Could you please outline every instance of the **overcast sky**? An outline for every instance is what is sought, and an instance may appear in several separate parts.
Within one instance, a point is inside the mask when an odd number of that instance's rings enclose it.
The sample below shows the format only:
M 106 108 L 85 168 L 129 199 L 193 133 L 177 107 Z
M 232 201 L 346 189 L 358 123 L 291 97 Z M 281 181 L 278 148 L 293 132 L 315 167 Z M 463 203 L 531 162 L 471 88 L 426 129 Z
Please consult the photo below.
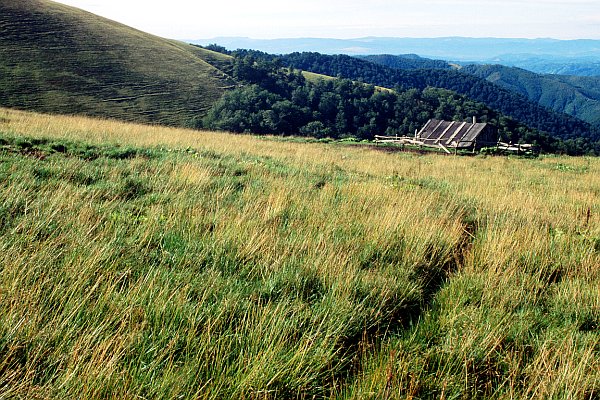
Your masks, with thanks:
M 531 38 L 548 37 L 563 39 L 587 38 L 600 40 L 600 0 L 579 0 L 569 1 L 547 0 L 459 0 L 455 1 L 435 0 L 256 0 L 206 0 L 202 1 L 172 0 L 59 0 L 59 2 L 75 6 L 160 36 L 178 39 L 205 39 L 220 36 L 238 36 L 256 38 L 290 38 L 297 37 L 356 38 L 370 36 L 409 37 L 432 37 L 449 36 Z

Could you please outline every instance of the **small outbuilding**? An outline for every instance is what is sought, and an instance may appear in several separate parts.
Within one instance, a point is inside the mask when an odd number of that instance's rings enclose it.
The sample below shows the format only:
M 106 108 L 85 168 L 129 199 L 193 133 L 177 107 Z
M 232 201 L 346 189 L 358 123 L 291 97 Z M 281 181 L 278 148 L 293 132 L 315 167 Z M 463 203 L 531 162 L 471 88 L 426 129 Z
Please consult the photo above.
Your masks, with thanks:
M 415 140 L 429 147 L 440 147 L 447 151 L 447 149 L 460 150 L 478 150 L 484 147 L 496 146 L 498 142 L 498 132 L 497 128 L 487 123 L 478 123 L 473 117 L 473 123 L 467 122 L 447 121 L 434 119 L 430 119 L 416 135 Z

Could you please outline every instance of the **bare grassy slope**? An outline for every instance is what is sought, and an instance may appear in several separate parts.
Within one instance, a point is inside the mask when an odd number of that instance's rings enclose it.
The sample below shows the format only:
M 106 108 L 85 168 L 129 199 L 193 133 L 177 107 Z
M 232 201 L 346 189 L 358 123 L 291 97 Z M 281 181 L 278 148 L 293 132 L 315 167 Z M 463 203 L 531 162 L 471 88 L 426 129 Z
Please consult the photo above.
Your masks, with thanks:
M 224 88 L 231 84 L 223 72 L 210 65 L 205 59 L 216 64 L 229 62 L 227 56 L 157 37 L 75 8 L 45 0 L 0 0 L 0 101 L 0 105 L 46 112 L 110 117 L 130 121 L 183 125 L 193 118 L 203 114 L 223 93 Z

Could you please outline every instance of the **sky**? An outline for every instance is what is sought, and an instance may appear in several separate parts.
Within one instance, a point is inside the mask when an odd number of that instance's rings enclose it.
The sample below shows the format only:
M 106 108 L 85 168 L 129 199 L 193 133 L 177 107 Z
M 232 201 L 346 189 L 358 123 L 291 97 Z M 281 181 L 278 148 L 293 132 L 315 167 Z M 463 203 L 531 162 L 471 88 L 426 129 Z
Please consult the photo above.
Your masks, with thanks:
M 216 0 L 193 1 L 180 0 L 57 0 L 62 3 L 74 6 L 160 36 L 176 39 L 205 39 L 227 36 L 247 37 L 259 39 L 311 37 L 348 39 L 372 36 L 397 37 L 440 37 L 455 36 L 478 37 L 580 39 L 600 39 L 600 0 L 577 0 L 569 1 L 547 0 L 399 0 Z

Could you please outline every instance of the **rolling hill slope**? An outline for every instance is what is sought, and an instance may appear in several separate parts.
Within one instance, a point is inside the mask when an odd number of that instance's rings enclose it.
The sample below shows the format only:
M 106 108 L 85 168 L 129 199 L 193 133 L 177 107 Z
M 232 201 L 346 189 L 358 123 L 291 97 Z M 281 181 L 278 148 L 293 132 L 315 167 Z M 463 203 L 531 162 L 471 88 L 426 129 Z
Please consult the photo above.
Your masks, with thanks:
M 563 112 L 588 122 L 594 125 L 600 125 L 600 77 L 590 77 L 555 75 L 541 75 L 518 68 L 507 67 L 500 65 L 470 65 L 465 67 L 461 71 L 472 74 L 508 89 L 526 96 L 530 99 L 544 106 L 559 112 Z
M 214 66 L 228 64 L 228 56 L 186 44 L 157 37 L 75 8 L 45 0 L 0 0 L 0 105 L 52 113 L 75 114 L 116 118 L 129 121 L 175 125 L 185 125 L 198 116 L 203 115 L 232 83 L 225 73 Z

